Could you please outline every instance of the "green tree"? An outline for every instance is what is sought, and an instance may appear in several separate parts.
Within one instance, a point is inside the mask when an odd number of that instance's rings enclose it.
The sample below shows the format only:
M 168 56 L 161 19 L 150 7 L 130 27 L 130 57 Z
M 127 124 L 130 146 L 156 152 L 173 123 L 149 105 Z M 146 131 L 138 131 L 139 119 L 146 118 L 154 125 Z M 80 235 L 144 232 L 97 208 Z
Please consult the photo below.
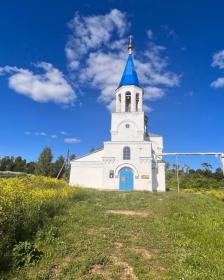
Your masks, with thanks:
M 214 174 L 215 179 L 220 180 L 224 179 L 223 171 L 222 168 L 217 168 Z
M 58 174 L 64 164 L 65 160 L 63 156 L 59 156 L 57 160 L 53 163 L 53 177 L 57 177 Z M 61 170 L 60 179 L 63 175 L 65 170 L 65 166 L 64 165 L 62 172 Z
M 35 173 L 38 175 L 48 176 L 52 176 L 53 174 L 53 163 L 52 165 L 53 155 L 51 149 L 52 148 L 47 147 L 45 148 L 44 148 L 40 154 L 37 162 L 36 167 Z
M 201 165 L 203 168 L 204 175 L 208 177 L 212 176 L 212 169 L 213 169 L 212 165 L 206 162 L 204 163 L 201 164 Z
M 31 174 L 35 174 L 36 166 L 36 162 L 31 161 L 33 162 L 28 162 L 26 166 L 26 173 Z
M 75 154 L 71 154 L 69 158 L 71 160 L 69 161 L 76 159 L 76 155 Z
M 212 165 L 206 162 L 205 162 L 201 164 L 204 170 L 207 171 L 212 171 L 213 168 Z
M 0 170 L 3 171 L 13 171 L 15 163 L 14 165 L 14 157 L 6 156 L 2 158 L 1 157 L 0 164 Z
M 18 172 L 26 172 L 26 166 L 27 164 L 25 159 L 21 159 L 23 158 L 20 156 L 19 156 L 15 158 L 14 161 L 14 166 L 13 171 Z

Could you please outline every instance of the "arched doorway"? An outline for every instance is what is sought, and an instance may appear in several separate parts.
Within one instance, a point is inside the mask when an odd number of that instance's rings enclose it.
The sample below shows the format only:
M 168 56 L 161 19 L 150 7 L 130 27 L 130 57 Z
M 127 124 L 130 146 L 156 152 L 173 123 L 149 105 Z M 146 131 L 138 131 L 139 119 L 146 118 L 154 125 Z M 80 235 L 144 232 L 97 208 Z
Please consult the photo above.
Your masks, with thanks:
M 134 188 L 134 179 L 133 170 L 131 168 L 127 167 L 124 167 L 120 170 L 119 175 L 119 189 L 120 191 L 124 191 L 133 190 Z

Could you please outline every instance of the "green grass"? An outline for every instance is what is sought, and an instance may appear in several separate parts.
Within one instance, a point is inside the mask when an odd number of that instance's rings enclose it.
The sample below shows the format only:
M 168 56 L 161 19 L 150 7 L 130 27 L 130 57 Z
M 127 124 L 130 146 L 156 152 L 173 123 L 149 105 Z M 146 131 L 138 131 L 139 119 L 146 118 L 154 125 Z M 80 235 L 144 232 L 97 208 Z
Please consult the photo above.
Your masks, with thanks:
M 173 192 L 168 192 L 164 194 L 156 194 L 145 192 L 104 192 L 88 190 L 84 190 L 79 192 L 66 210 L 49 221 L 48 225 L 38 232 L 35 239 L 35 244 L 44 254 L 40 262 L 34 265 L 2 274 L 0 278 L 6 280 L 19 279 L 23 280 L 30 279 L 44 280 L 51 279 L 70 279 L 95 280 L 110 279 L 114 280 L 137 279 L 141 280 L 160 279 L 168 279 L 172 280 L 179 279 L 187 280 L 202 279 L 224 279 L 224 222 L 224 203 L 218 199 L 199 194 L 183 193 L 179 195 Z M 111 214 L 106 211 L 111 209 L 141 211 L 147 212 L 149 217 L 117 215 Z
M 20 172 L 4 171 L 0 171 L 0 178 L 9 178 L 20 177 L 29 176 L 31 175 L 24 172 Z

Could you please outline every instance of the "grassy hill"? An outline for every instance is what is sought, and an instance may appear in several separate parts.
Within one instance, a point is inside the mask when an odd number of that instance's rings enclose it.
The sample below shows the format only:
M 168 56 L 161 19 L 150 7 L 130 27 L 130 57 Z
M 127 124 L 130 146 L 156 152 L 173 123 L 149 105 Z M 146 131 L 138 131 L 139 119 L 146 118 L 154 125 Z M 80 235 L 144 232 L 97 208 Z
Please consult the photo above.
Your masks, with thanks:
M 221 200 L 201 194 L 183 193 L 179 195 L 174 192 L 168 192 L 164 194 L 156 194 L 145 192 L 107 192 L 87 190 L 78 190 L 74 196 L 68 202 L 66 206 L 39 229 L 35 235 L 33 241 L 36 247 L 44 254 L 38 263 L 9 271 L 1 274 L 1 279 L 43 279 L 83 279 L 100 280 L 104 279 L 123 280 L 175 279 L 210 279 L 219 280 L 224 279 L 224 234 L 224 204 Z

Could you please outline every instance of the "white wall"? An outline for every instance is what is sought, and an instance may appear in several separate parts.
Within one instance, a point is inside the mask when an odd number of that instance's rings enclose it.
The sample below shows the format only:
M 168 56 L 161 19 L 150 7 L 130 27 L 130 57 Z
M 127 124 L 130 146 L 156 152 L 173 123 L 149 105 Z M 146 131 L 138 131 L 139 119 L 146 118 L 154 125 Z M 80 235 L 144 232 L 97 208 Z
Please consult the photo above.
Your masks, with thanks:
M 112 113 L 111 132 L 111 141 L 143 141 L 145 132 L 144 129 L 144 113 L 142 112 L 135 112 L 129 113 L 131 112 L 127 113 Z M 130 125 L 127 129 L 126 125 Z
M 159 162 L 158 164 L 158 168 L 157 179 L 158 183 L 157 192 L 164 192 L 166 191 L 165 178 L 165 163 L 163 162 Z
M 102 186 L 102 160 L 103 150 L 99 150 L 75 160 L 71 161 L 71 168 L 69 184 L 72 185 L 78 185 L 89 188 L 101 188 Z
M 95 188 L 100 189 L 102 185 L 102 165 L 100 166 L 94 166 L 94 164 L 90 165 L 83 163 L 83 164 L 78 166 L 76 165 L 72 165 L 71 167 L 70 180 L 70 185 L 74 186 L 78 185 L 82 187 L 91 188 Z
M 151 164 L 152 160 L 151 153 L 151 144 L 149 141 L 139 142 L 130 142 L 104 142 L 104 149 L 103 164 L 104 168 L 103 173 L 103 188 L 108 189 L 119 189 L 119 173 L 120 169 L 127 166 L 131 168 L 134 172 L 134 190 L 152 190 L 152 175 L 151 170 L 152 172 Z M 123 149 L 125 146 L 129 146 L 131 150 L 131 160 L 123 160 Z M 113 170 L 115 174 L 115 178 L 113 179 L 109 178 L 109 174 L 110 170 Z
M 152 148 L 156 155 L 157 154 L 161 154 L 163 149 L 163 137 L 159 136 L 160 135 L 156 136 L 152 135 L 154 136 L 150 136 L 150 140 L 152 143 Z
M 76 159 L 71 161 L 71 163 L 75 162 L 86 161 L 97 161 L 101 162 L 102 161 L 102 157 L 104 153 L 103 148 L 95 151 L 82 156 Z

